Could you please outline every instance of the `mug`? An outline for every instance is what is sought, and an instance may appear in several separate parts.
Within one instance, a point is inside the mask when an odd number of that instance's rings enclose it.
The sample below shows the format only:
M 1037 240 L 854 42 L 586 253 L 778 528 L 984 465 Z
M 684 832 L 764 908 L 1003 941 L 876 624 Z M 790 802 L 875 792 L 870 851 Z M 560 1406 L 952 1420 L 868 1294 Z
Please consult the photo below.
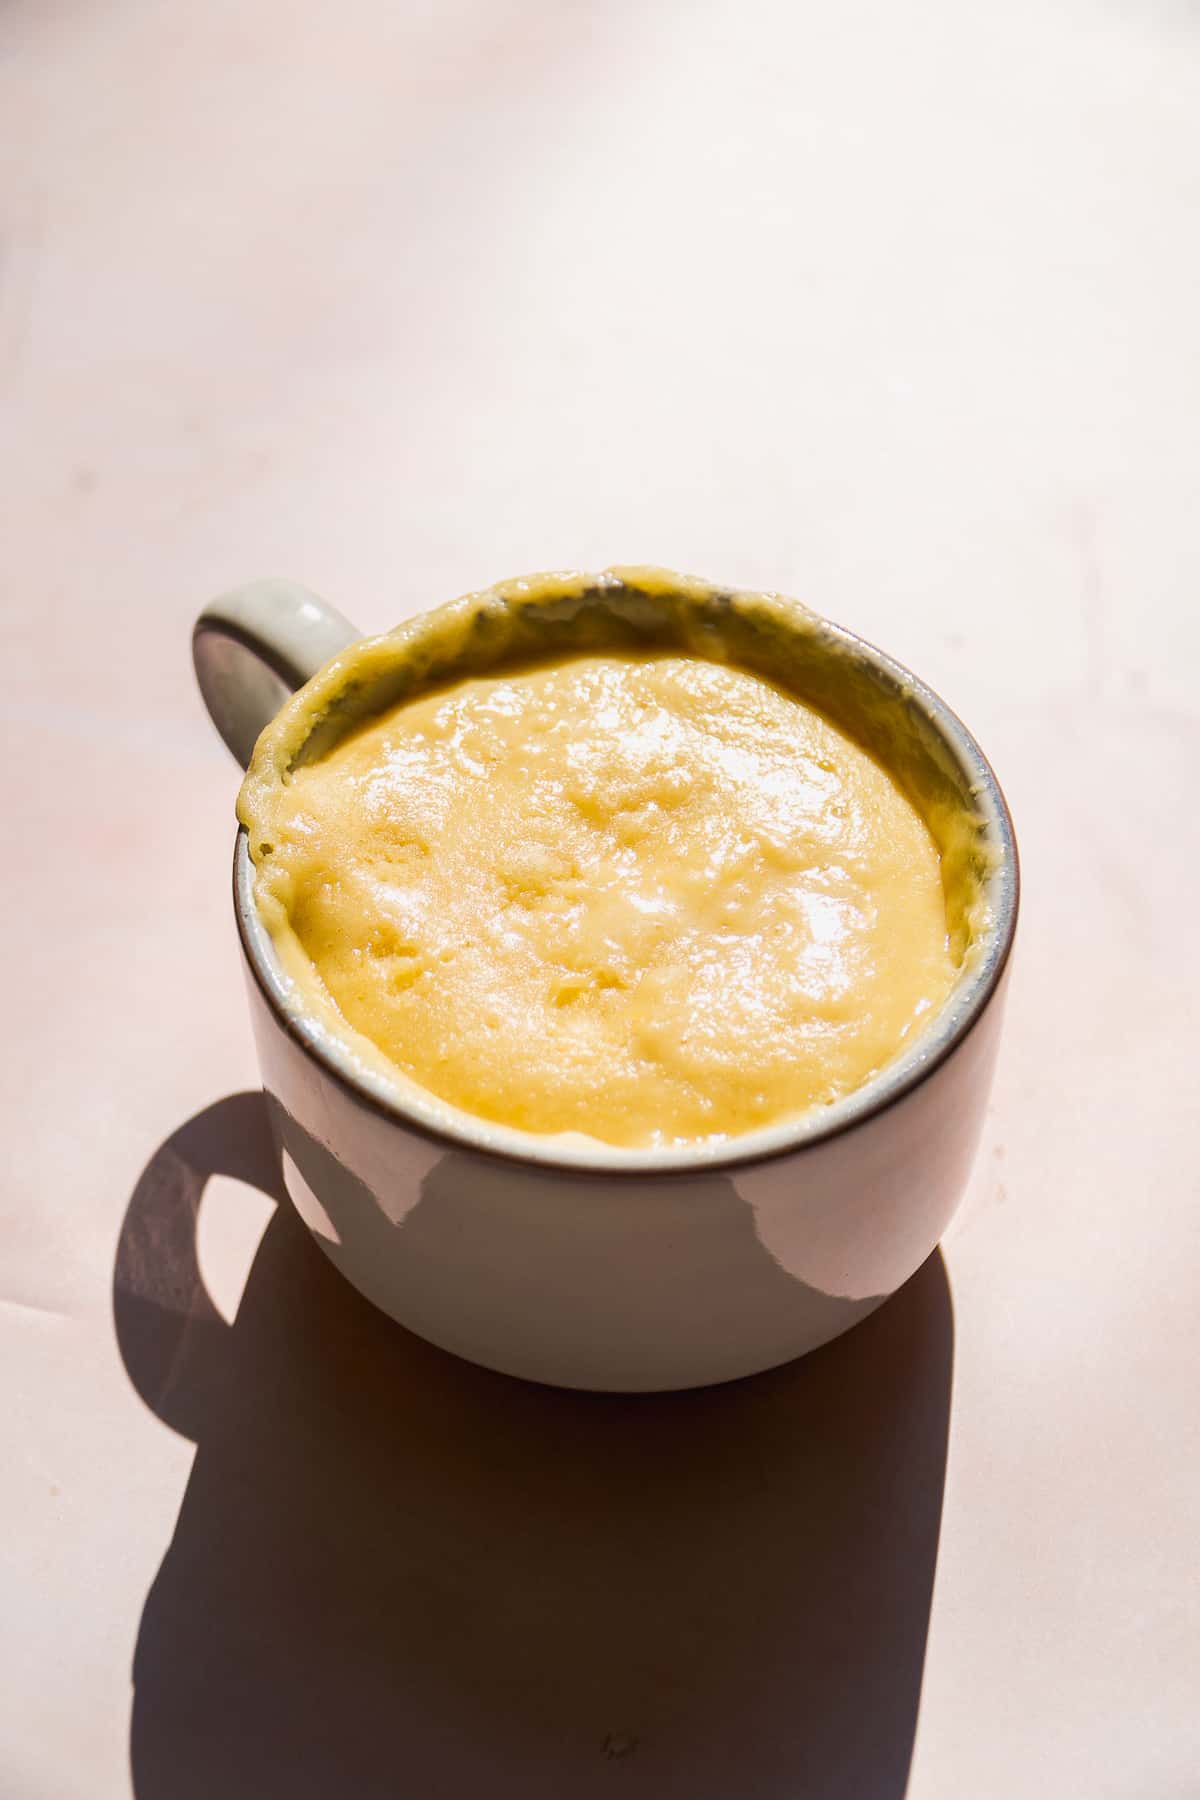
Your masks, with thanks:
M 257 912 L 246 830 L 237 832 L 232 896 L 262 1077 L 288 1197 L 324 1253 L 363 1295 L 410 1330 L 448 1351 L 509 1375 L 570 1388 L 622 1391 L 682 1389 L 726 1381 L 780 1364 L 826 1343 L 872 1312 L 912 1276 L 936 1246 L 963 1191 L 982 1126 L 1000 1032 L 1004 984 L 1018 914 L 1019 874 L 1012 820 L 996 778 L 974 739 L 945 704 L 904 667 L 844 629 L 806 615 L 804 639 L 770 646 L 770 667 L 782 658 L 801 687 L 818 643 L 821 700 L 841 688 L 903 717 L 908 754 L 926 764 L 947 802 L 975 813 L 983 856 L 984 924 L 974 954 L 938 1015 L 907 1049 L 861 1087 L 830 1106 L 737 1138 L 653 1151 L 550 1138 L 422 1109 L 355 1062 L 306 1013 Z M 338 612 L 294 583 L 264 580 L 221 597 L 200 614 L 192 641 L 197 680 L 215 725 L 241 765 L 283 700 L 360 636 Z M 549 643 L 593 642 L 611 623 L 626 643 L 657 629 L 664 591 L 635 571 L 613 571 L 572 581 L 530 616 Z M 474 599 L 490 618 L 524 588 L 519 582 Z M 714 617 L 728 617 L 730 595 L 705 588 Z M 754 662 L 763 630 L 751 617 L 744 661 Z M 484 666 L 494 631 L 478 633 Z M 403 630 L 419 639 L 421 620 Z

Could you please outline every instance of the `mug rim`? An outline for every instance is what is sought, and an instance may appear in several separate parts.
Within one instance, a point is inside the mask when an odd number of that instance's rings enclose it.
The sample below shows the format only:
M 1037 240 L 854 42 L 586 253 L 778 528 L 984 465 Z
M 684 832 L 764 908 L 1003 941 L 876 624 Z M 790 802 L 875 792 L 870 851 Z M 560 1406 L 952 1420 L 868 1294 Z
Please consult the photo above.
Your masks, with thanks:
M 907 1097 L 946 1062 L 966 1040 L 996 994 L 1011 954 L 1019 910 L 1020 868 L 1011 813 L 997 777 L 973 735 L 935 691 L 895 659 L 841 625 L 822 620 L 822 631 L 850 655 L 869 663 L 905 692 L 951 751 L 982 814 L 985 838 L 1000 854 L 985 883 L 990 910 L 983 951 L 909 1049 L 853 1091 L 818 1112 L 815 1108 L 750 1132 L 668 1147 L 625 1147 L 581 1137 L 566 1143 L 561 1135 L 540 1134 L 478 1118 L 431 1093 L 427 1110 L 363 1066 L 295 1000 L 253 896 L 253 869 L 245 826 L 238 828 L 233 861 L 233 902 L 242 951 L 266 1006 L 290 1039 L 352 1098 L 386 1120 L 439 1145 L 553 1173 L 603 1178 L 681 1176 L 746 1167 L 817 1148 L 878 1117 Z

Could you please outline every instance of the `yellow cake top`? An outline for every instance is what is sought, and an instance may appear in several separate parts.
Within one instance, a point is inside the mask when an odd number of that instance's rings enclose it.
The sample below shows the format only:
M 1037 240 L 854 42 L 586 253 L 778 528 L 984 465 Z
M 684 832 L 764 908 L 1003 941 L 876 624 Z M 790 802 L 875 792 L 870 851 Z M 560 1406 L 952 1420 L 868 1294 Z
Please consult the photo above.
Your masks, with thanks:
M 652 646 L 586 650 L 421 689 L 331 734 L 317 754 L 293 755 L 329 711 L 331 681 L 316 679 L 307 720 L 301 694 L 284 725 L 265 733 L 239 804 L 256 866 L 256 901 L 289 973 L 354 1045 L 367 1045 L 402 1077 L 475 1116 L 538 1133 L 577 1132 L 620 1146 L 667 1146 L 738 1135 L 841 1098 L 887 1064 L 937 1011 L 958 975 L 939 846 L 919 808 L 868 749 L 815 708 L 755 672 L 704 656 Z M 342 686 L 353 685 L 355 648 L 339 661 Z M 379 655 L 376 639 L 363 646 L 364 667 Z

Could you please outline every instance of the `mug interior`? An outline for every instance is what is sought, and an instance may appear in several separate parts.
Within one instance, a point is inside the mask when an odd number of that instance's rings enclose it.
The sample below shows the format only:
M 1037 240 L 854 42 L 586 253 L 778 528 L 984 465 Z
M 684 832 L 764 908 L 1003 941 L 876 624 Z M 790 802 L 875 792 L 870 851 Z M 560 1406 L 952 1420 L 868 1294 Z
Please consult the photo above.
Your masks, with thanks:
M 260 989 L 289 1032 L 334 1077 L 411 1129 L 492 1155 L 580 1171 L 649 1173 L 744 1164 L 830 1138 L 895 1102 L 950 1054 L 980 1016 L 1003 972 L 1016 926 L 1018 867 L 1011 817 L 995 776 L 971 734 L 933 691 L 884 653 L 791 600 L 723 588 L 654 570 L 612 570 L 602 576 L 533 576 L 452 603 L 333 659 L 305 688 L 303 705 L 286 705 L 260 738 L 247 782 L 268 781 L 319 757 L 347 732 L 408 697 L 466 676 L 604 649 L 678 650 L 746 668 L 813 706 L 874 754 L 922 813 L 940 850 L 951 944 L 962 972 L 942 1007 L 910 1046 L 858 1089 L 825 1107 L 738 1136 L 663 1148 L 613 1146 L 580 1134 L 543 1135 L 478 1118 L 355 1054 L 345 1039 L 320 1020 L 285 969 L 255 904 L 253 863 L 245 824 L 237 837 L 234 873 L 235 906 L 244 949 Z

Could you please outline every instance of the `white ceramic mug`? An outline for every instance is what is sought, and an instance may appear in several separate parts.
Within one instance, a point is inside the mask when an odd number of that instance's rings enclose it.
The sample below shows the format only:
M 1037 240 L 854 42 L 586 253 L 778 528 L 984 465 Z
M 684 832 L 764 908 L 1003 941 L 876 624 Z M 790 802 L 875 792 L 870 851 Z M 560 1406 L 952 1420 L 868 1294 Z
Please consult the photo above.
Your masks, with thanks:
M 1003 986 L 1018 910 L 1018 865 L 1010 815 L 994 775 L 971 735 L 936 695 L 889 658 L 837 626 L 823 627 L 823 655 L 911 720 L 916 752 L 936 762 L 940 780 L 978 815 L 988 856 L 986 940 L 937 1018 L 904 1054 L 860 1089 L 826 1109 L 717 1146 L 638 1152 L 598 1144 L 567 1148 L 465 1116 L 449 1129 L 378 1085 L 305 1016 L 257 913 L 245 830 L 239 831 L 234 852 L 234 899 L 259 1058 L 290 1198 L 324 1252 L 361 1293 L 404 1325 L 443 1348 L 505 1373 L 568 1387 L 632 1391 L 687 1388 L 747 1375 L 806 1353 L 864 1318 L 908 1279 L 937 1245 L 963 1190 L 981 1128 L 999 1034 Z M 338 613 L 296 585 L 272 580 L 240 589 L 207 607 L 194 632 L 195 671 L 214 723 L 243 766 L 259 732 L 290 692 L 359 635 Z M 582 595 L 593 614 L 644 598 L 633 581 L 607 574 Z

